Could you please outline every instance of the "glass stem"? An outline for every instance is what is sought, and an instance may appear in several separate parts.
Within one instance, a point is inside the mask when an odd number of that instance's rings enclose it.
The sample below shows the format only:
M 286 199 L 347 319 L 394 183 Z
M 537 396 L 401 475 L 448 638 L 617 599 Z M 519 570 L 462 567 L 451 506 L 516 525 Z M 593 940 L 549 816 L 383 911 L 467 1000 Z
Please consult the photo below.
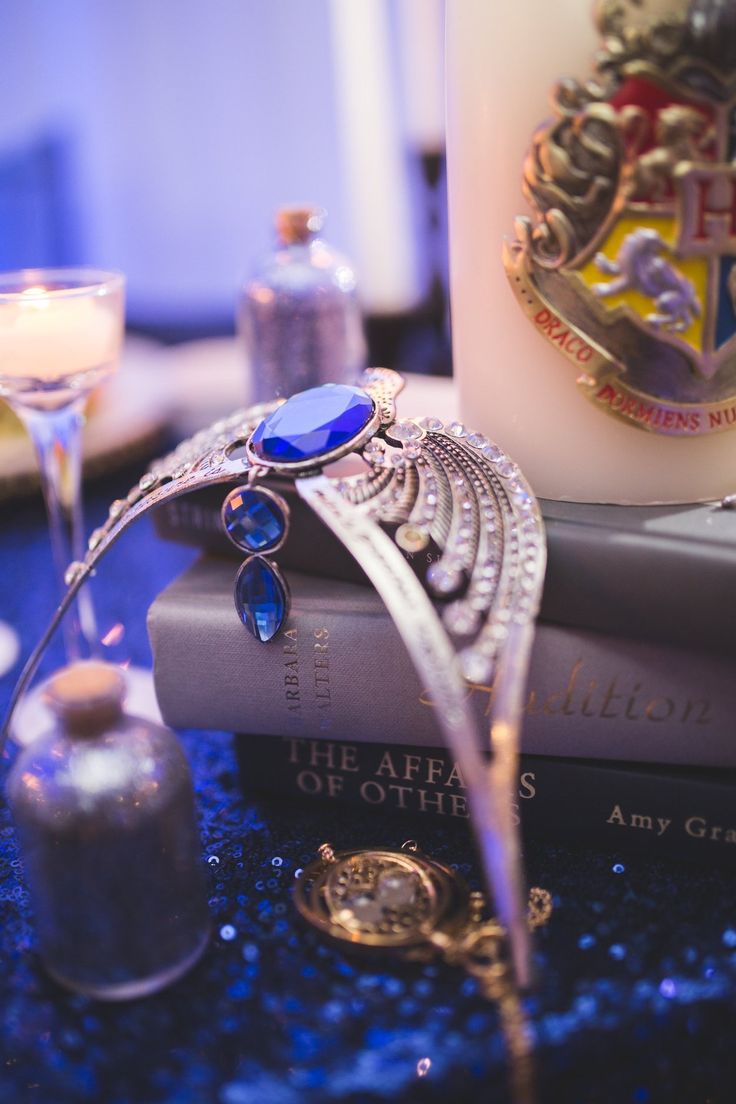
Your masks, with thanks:
M 58 410 L 33 410 L 26 407 L 13 406 L 16 412 L 28 430 L 38 457 L 42 488 L 48 515 L 50 535 L 60 598 L 66 589 L 64 574 L 71 561 L 83 559 L 85 546 L 81 504 L 81 431 L 84 421 L 84 396 Z M 94 655 L 98 649 L 95 617 L 89 587 L 83 587 L 62 624 L 66 654 L 68 662 Z

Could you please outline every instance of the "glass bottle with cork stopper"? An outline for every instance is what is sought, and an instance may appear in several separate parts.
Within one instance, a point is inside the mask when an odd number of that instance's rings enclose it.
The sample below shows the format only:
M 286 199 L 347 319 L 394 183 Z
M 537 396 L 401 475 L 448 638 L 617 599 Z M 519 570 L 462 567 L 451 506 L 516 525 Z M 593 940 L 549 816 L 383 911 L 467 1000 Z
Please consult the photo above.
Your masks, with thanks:
M 356 277 L 350 263 L 322 239 L 321 235 L 326 219 L 326 210 L 314 205 L 281 207 L 274 216 L 278 247 L 263 262 L 242 290 L 238 307 L 238 329 L 247 351 L 250 375 L 250 402 L 263 402 L 329 382 L 355 383 L 366 362 L 366 349 L 360 308 L 356 292 Z
M 8 800 L 19 835 L 24 870 L 35 915 L 39 954 L 49 974 L 67 988 L 104 1000 L 133 999 L 157 991 L 180 977 L 200 956 L 208 942 L 209 920 L 190 769 L 178 740 L 169 729 L 123 712 L 125 685 L 123 672 L 111 665 L 93 661 L 65 667 L 47 683 L 46 696 L 59 726 L 22 750 L 12 768 L 7 785 Z

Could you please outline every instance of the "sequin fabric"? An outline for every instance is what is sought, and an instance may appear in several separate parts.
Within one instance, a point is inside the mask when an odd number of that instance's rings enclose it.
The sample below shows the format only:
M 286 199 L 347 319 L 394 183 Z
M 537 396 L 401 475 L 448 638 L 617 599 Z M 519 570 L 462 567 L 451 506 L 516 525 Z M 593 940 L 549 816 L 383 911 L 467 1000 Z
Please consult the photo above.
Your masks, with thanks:
M 0 1104 L 103 1102 L 107 1104 L 315 1104 L 399 1101 L 509 1102 L 508 1057 L 497 1007 L 481 998 L 476 982 L 444 964 L 409 967 L 367 957 L 351 958 L 299 923 L 289 896 L 294 877 L 326 838 L 339 847 L 394 846 L 416 836 L 428 852 L 458 868 L 473 885 L 477 875 L 467 829 L 435 819 L 260 800 L 244 794 L 239 783 L 232 740 L 222 733 L 184 733 L 197 788 L 213 925 L 212 943 L 200 964 L 173 988 L 147 1000 L 111 1007 L 65 993 L 45 977 L 34 956 L 34 934 L 15 837 L 4 800 L 0 804 Z M 553 890 L 556 913 L 535 942 L 540 985 L 524 1004 L 537 1062 L 537 1099 L 544 1104 L 730 1104 L 736 1097 L 736 880 L 725 860 L 722 868 L 655 863 L 627 855 L 555 847 L 539 842 L 528 847 L 529 879 Z M 166 582 L 192 558 L 192 552 L 158 543 L 145 521 L 112 553 L 95 589 L 101 630 L 123 621 L 128 631 L 118 646 L 138 664 L 149 661 L 144 627 L 146 606 Z M 26 655 L 51 607 L 53 596 L 42 511 L 35 503 L 9 510 L 0 537 L 2 616 L 20 630 Z M 88 523 L 103 513 L 117 488 L 108 484 L 89 495 Z M 0 682 L 0 705 L 6 704 L 17 668 Z M 56 643 L 45 669 L 58 664 L 62 655 Z

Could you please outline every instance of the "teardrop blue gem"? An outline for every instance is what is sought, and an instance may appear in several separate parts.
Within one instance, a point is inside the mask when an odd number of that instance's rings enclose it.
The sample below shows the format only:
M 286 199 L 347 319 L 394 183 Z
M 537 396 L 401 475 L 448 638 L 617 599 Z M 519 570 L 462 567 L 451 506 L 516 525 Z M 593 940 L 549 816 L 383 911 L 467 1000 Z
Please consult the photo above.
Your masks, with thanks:
M 278 633 L 284 622 L 287 612 L 287 601 L 285 587 L 276 571 L 266 560 L 256 556 L 245 561 L 240 570 L 236 579 L 234 596 L 236 609 L 244 625 L 260 642 L 268 642 Z

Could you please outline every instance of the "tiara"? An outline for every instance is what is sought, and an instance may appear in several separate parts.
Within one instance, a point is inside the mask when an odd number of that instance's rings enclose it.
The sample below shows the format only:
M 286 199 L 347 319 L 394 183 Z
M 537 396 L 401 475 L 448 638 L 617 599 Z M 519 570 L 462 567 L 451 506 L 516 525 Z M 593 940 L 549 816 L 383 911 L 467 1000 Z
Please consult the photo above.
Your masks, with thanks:
M 228 536 L 246 556 L 236 576 L 233 601 L 245 628 L 264 644 L 278 636 L 289 616 L 288 582 L 274 558 L 289 532 L 290 514 L 286 501 L 263 482 L 272 474 L 293 483 L 294 492 L 347 549 L 379 593 L 402 638 L 423 685 L 431 691 L 439 726 L 462 774 L 484 876 L 509 939 L 511 960 L 520 985 L 529 983 L 529 940 L 518 831 L 512 801 L 517 766 L 522 700 L 546 560 L 544 531 L 537 501 L 519 468 L 491 440 L 456 421 L 445 424 L 439 417 L 397 418 L 395 402 L 404 380 L 390 369 L 366 369 L 357 386 L 327 384 L 235 413 L 181 443 L 174 451 L 153 463 L 127 496 L 112 502 L 105 524 L 91 533 L 85 558 L 69 565 L 65 578 L 67 589 L 49 627 L 29 659 L 15 689 L 0 743 L 2 748 L 14 709 L 33 677 L 46 646 L 76 594 L 114 542 L 143 514 L 174 498 L 213 484 L 234 484 L 223 502 L 222 521 Z M 482 732 L 469 703 L 468 684 L 493 681 L 490 732 Z M 352 453 L 363 458 L 358 473 L 331 475 L 328 466 Z M 431 548 L 434 556 L 415 556 Z

